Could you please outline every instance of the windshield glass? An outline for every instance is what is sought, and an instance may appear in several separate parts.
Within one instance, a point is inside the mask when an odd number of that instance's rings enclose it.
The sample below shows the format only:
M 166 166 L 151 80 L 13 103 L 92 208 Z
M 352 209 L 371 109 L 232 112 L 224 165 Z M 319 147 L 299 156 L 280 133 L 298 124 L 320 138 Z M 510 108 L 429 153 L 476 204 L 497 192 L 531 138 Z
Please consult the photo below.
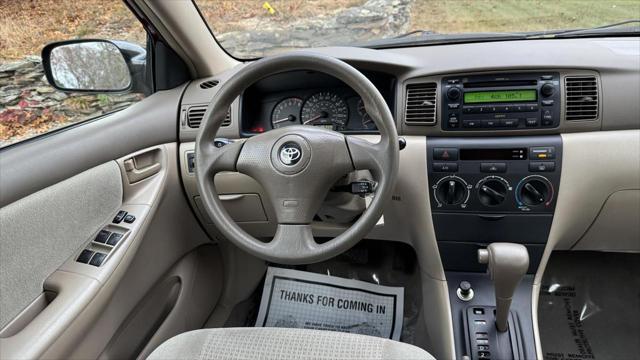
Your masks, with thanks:
M 337 45 L 362 45 L 367 42 L 401 36 L 407 41 L 434 33 L 443 34 L 493 33 L 535 32 L 595 27 L 640 17 L 640 1 L 632 0 L 467 0 L 276 0 L 269 1 L 239 0 L 195 0 L 203 16 L 220 44 L 233 56 L 239 58 L 255 58 L 301 48 Z

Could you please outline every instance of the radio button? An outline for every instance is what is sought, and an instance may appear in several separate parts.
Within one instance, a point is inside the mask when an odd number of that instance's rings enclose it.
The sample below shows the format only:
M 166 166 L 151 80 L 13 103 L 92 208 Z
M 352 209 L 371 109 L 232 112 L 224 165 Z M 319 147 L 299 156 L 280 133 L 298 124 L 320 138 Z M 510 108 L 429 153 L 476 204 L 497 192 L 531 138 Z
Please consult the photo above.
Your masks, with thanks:
M 501 122 L 501 126 L 506 127 L 518 127 L 518 119 L 502 119 Z
M 454 115 L 456 114 L 451 114 L 455 116 L 450 116 L 448 120 L 448 126 L 451 128 L 458 128 L 459 126 L 459 120 L 457 116 Z
M 457 172 L 458 170 L 458 164 L 456 163 L 433 163 L 432 168 L 433 172 Z
M 542 75 L 541 78 L 541 80 L 551 80 L 553 79 L 553 75 Z
M 433 159 L 435 160 L 454 161 L 458 160 L 458 149 L 454 148 L 434 148 L 433 151 Z
M 537 127 L 539 124 L 538 118 L 526 118 L 525 122 L 527 127 Z
M 473 107 L 464 107 L 463 109 L 463 113 L 465 114 L 469 114 L 473 113 L 474 109 Z
M 480 120 L 463 120 L 463 127 L 466 128 L 480 128 L 482 124 Z
M 553 172 L 555 169 L 555 162 L 551 161 L 549 162 L 530 162 L 529 165 L 529 171 L 532 172 Z
M 490 128 L 500 127 L 500 120 L 483 120 L 483 127 Z
M 505 173 L 507 168 L 507 167 L 506 163 L 481 163 L 480 166 L 480 171 L 484 173 Z
M 448 108 L 451 109 L 457 109 L 461 106 L 460 105 L 459 103 L 450 103 L 449 105 L 448 103 Z
M 525 105 L 525 108 L 527 112 L 531 112 L 538 111 L 539 109 L 537 104 L 532 104 L 528 105 Z
M 542 100 L 542 102 L 541 102 L 543 106 L 553 106 L 554 104 L 554 100 Z

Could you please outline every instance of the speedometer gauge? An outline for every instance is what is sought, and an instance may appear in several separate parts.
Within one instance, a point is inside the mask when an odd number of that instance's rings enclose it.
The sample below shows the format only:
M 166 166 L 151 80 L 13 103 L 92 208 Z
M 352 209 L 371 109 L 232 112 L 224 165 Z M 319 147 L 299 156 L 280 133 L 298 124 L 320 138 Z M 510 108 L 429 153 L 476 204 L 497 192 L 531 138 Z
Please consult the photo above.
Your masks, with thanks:
M 302 107 L 301 118 L 303 124 L 321 126 L 338 131 L 346 129 L 346 125 L 348 120 L 348 108 L 344 100 L 336 94 L 331 92 L 321 92 L 315 94 L 308 99 Z
M 274 108 L 272 112 L 271 121 L 274 128 L 279 128 L 292 125 L 299 125 L 300 121 L 299 119 L 303 101 L 299 98 L 295 97 L 292 97 L 281 100 Z

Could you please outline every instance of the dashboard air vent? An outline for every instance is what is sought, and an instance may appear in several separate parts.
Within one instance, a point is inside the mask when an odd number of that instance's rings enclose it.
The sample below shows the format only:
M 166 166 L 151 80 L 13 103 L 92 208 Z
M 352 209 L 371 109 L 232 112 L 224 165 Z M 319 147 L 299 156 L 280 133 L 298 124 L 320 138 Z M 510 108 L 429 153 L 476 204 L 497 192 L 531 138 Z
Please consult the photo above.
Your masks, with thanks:
M 214 87 L 218 85 L 220 81 L 216 80 L 209 80 L 201 83 L 200 84 L 200 88 L 205 89 L 209 89 Z
M 437 83 L 418 83 L 407 85 L 406 92 L 405 123 L 409 125 L 434 125 L 436 122 L 436 107 L 437 101 L 436 99 Z
M 586 120 L 596 120 L 598 116 L 598 106 L 599 102 L 597 78 L 594 76 L 572 76 L 565 78 L 566 96 L 565 100 L 566 108 L 565 118 L 567 121 Z
M 190 128 L 199 128 L 205 113 L 207 109 L 207 106 L 195 106 L 189 108 L 187 114 L 187 123 Z M 231 124 L 230 109 L 227 113 L 225 118 L 221 126 L 226 127 Z

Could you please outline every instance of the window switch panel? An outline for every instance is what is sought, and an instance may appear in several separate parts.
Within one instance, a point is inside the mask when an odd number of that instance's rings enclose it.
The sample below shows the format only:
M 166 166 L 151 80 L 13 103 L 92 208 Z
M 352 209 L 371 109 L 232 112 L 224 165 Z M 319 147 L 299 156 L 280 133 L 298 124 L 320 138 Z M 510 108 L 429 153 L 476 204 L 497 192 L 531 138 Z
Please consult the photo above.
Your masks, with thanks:
M 94 252 L 90 250 L 84 249 L 80 254 L 77 259 L 76 261 L 82 263 L 87 264 L 91 258 L 93 256 Z
M 103 253 L 97 252 L 93 255 L 93 256 L 89 262 L 89 264 L 94 266 L 99 267 L 104 261 L 107 255 Z

